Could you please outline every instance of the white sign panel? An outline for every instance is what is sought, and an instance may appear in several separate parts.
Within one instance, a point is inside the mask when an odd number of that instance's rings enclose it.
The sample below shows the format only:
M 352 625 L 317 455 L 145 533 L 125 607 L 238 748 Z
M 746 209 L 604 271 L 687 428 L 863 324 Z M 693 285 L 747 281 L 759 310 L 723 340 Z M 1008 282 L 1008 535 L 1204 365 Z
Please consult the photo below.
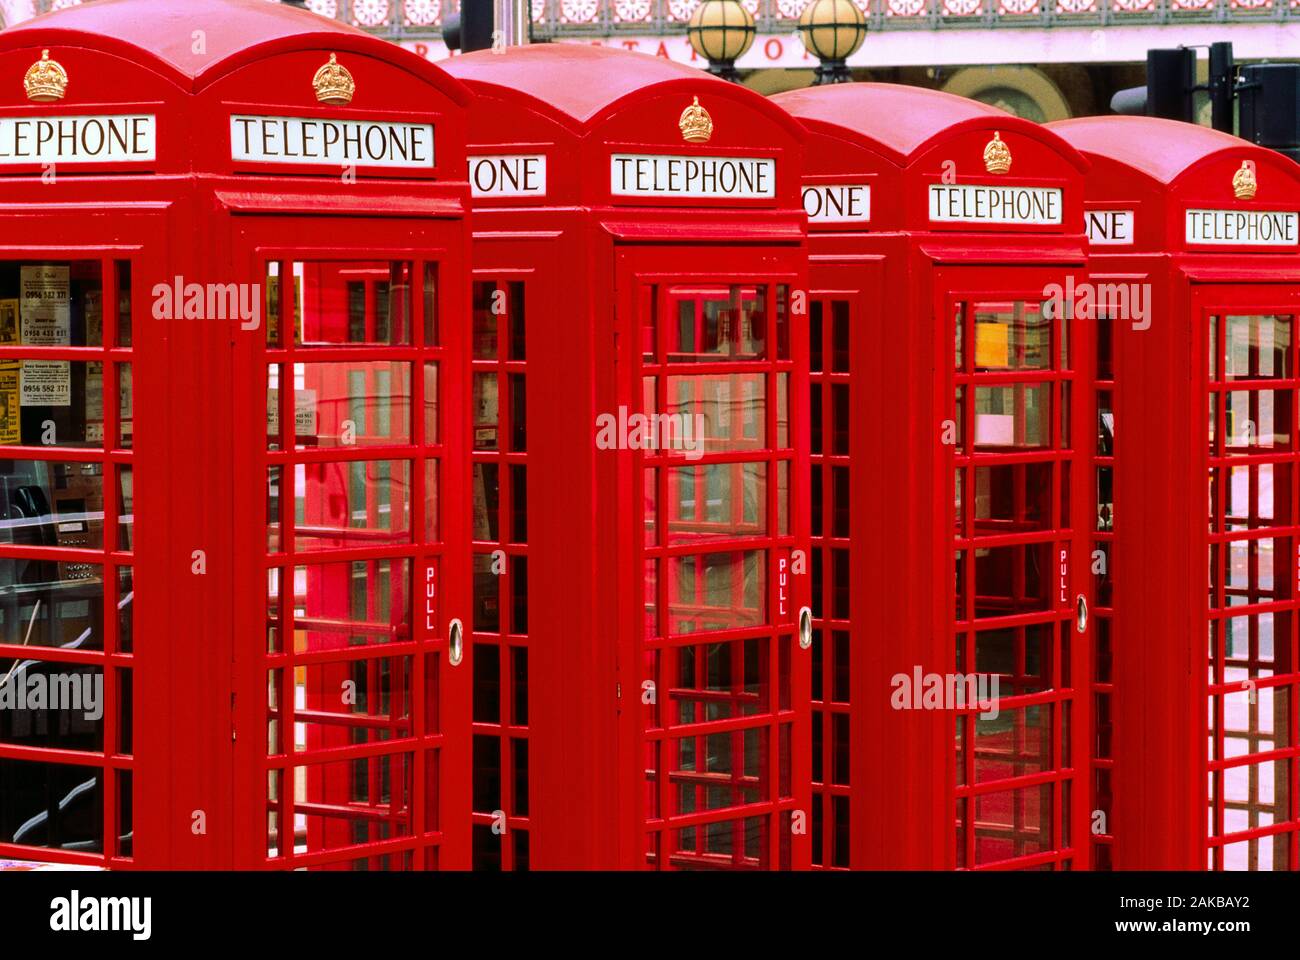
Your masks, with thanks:
M 1293 211 L 1286 212 L 1253 210 L 1202 210 L 1188 209 L 1185 215 L 1185 239 L 1188 244 L 1219 244 L 1249 246 L 1295 246 L 1298 241 L 1297 225 L 1300 215 Z
M 803 187 L 803 205 L 810 223 L 866 223 L 870 221 L 871 187 L 865 184 L 837 184 L 833 185 L 812 185 Z
M 1028 187 L 940 183 L 929 186 L 929 217 L 932 222 L 961 223 L 1055 225 L 1062 223 L 1062 191 L 1058 188 Z
M 743 199 L 771 198 L 775 197 L 775 159 L 761 158 L 614 154 L 611 158 L 611 194 L 618 196 L 634 196 Z
M 231 159 L 237 162 L 247 162 L 426 169 L 434 167 L 434 128 L 431 124 L 323 118 L 231 115 Z
M 30 117 L 0 117 L 0 165 L 33 164 L 69 164 L 103 162 L 148 162 L 156 159 L 156 117 L 152 115 L 94 115 L 88 116 Z
M 1097 210 L 1087 211 L 1085 215 L 1085 230 L 1089 243 L 1094 246 L 1113 245 L 1130 245 L 1134 243 L 1135 210 Z
M 546 155 L 496 155 L 492 156 L 472 156 L 468 158 L 469 174 L 472 197 L 545 197 L 547 189 Z

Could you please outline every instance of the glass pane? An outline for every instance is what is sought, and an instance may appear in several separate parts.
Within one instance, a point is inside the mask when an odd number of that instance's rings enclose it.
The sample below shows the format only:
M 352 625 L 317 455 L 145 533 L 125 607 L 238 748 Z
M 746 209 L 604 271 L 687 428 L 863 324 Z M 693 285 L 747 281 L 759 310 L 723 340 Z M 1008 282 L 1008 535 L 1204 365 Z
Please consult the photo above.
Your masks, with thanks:
M 410 542 L 410 465 L 408 461 L 322 461 L 296 465 L 295 546 L 298 551 L 357 548 Z
M 975 833 L 976 864 L 984 864 L 1043 852 L 1053 848 L 1053 785 L 1049 783 L 1040 786 L 979 795 L 974 800 L 974 819 L 965 824 L 966 829 Z
M 498 354 L 498 317 L 505 312 L 505 290 L 498 290 L 495 282 L 479 281 L 473 284 L 473 358 L 478 359 L 496 359 Z
M 473 377 L 474 445 L 474 449 L 483 450 L 498 450 L 499 405 L 498 396 L 498 379 L 496 373 L 475 373 Z
M 98 261 L 59 261 L 28 263 L 0 261 L 0 344 L 18 344 L 37 347 L 101 346 L 103 342 L 102 264 Z
M 297 448 L 361 447 L 410 443 L 411 436 L 410 364 L 385 361 L 349 361 L 345 362 L 295 364 L 294 405 L 294 431 Z M 268 389 L 268 435 L 278 441 L 280 412 L 278 381 L 273 372 Z
M 767 463 L 726 463 L 669 469 L 669 545 L 679 545 L 713 540 L 764 535 L 767 530 Z
M 993 535 L 1051 528 L 1052 463 L 1033 463 L 1028 464 L 1004 465 L 974 468 L 976 535 Z
M 1053 581 L 1052 543 L 1038 543 L 976 550 L 975 560 L 975 590 L 977 601 L 976 617 L 997 617 L 1049 610 L 1051 605 L 1050 585 Z
M 292 294 L 284 293 L 284 311 L 291 312 L 294 342 L 303 347 L 343 345 L 405 345 L 411 342 L 411 287 L 413 267 L 410 262 L 365 261 L 295 262 L 283 266 L 292 277 Z M 266 287 L 268 344 L 281 344 L 281 263 L 268 263 Z
M 1051 366 L 1051 322 L 1044 317 L 1039 305 L 1017 300 L 1005 303 L 974 303 L 975 365 L 978 371 L 1046 369 Z
M 299 565 L 294 571 L 295 651 L 300 652 L 345 649 L 352 646 L 384 644 L 410 640 L 410 560 L 402 558 Z
M 123 347 L 131 347 L 133 330 L 132 319 L 132 296 L 131 285 L 132 265 L 130 261 L 122 260 L 115 262 L 117 273 L 118 301 L 118 322 L 117 345 Z
M 104 749 L 104 676 L 102 666 L 0 657 L 0 679 L 4 696 L 4 709 L 0 709 L 0 743 L 26 747 L 99 752 Z
M 1292 317 L 1287 315 L 1229 315 L 1225 317 L 1226 356 L 1224 380 L 1253 379 L 1284 379 L 1293 376 Z
M 765 375 L 759 374 L 722 374 L 716 375 L 668 377 L 667 403 L 670 420 L 659 426 L 668 428 L 678 440 L 659 446 L 695 452 L 702 446 L 704 453 L 761 449 L 766 441 Z
M 669 329 L 669 363 L 756 360 L 765 358 L 768 288 L 764 286 L 705 285 L 677 285 L 668 288 L 669 314 L 676 321 Z
M 753 550 L 668 558 L 670 633 L 677 634 L 732 629 L 757 625 L 765 619 L 765 551 Z
M 46 848 L 75 849 L 84 852 L 99 853 L 103 846 L 103 771 L 99 768 L 0 758 L 0 782 L 6 785 L 0 793 L 0 834 L 13 843 Z
M 440 503 L 439 488 L 439 460 L 430 459 L 425 462 L 425 542 L 434 543 L 440 539 L 439 532 Z
M 5 644 L 33 647 L 49 647 L 78 650 L 103 650 L 103 599 L 102 566 L 87 564 L 65 564 L 43 561 L 0 559 L 0 637 Z M 62 571 L 80 573 L 75 579 L 64 579 Z
M 975 446 L 982 449 L 1043 447 L 1050 444 L 1050 384 L 1018 384 L 1006 386 L 976 386 L 975 391 Z
M 1247 452 L 1251 450 L 1291 450 L 1294 413 L 1294 392 L 1289 390 L 1233 390 L 1222 395 L 1224 402 L 1224 439 L 1227 452 Z
M 439 307 L 437 294 L 438 288 L 438 264 L 430 263 L 425 266 L 424 291 L 424 322 L 425 330 L 424 334 L 426 346 L 436 346 L 439 341 Z
M 29 359 L 0 360 L 0 445 L 99 447 L 104 443 L 103 408 L 103 362 Z M 124 416 L 130 417 L 130 364 L 120 364 L 118 369 L 127 371 L 122 400 Z M 129 423 L 123 427 L 129 432 Z
M 99 549 L 103 547 L 104 502 L 102 464 L 0 459 L 0 517 L 0 542 L 23 545 L 73 547 L 85 549 Z M 20 564 L 37 564 L 39 561 L 5 561 Z M 60 564 L 70 570 L 80 564 Z

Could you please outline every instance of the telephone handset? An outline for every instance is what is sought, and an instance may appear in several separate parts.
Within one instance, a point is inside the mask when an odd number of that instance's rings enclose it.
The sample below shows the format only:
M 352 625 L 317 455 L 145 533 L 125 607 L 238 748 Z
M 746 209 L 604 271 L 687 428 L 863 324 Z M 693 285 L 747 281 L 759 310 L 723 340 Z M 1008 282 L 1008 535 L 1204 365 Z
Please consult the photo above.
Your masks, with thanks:
M 37 485 L 22 485 L 13 488 L 6 513 L 13 520 L 45 520 L 41 523 L 16 525 L 12 529 L 13 542 L 18 545 L 33 546 L 56 546 L 57 541 L 52 514 L 43 489 Z M 51 581 L 54 577 L 53 565 L 47 561 L 28 561 L 16 581 L 24 583 L 43 583 Z

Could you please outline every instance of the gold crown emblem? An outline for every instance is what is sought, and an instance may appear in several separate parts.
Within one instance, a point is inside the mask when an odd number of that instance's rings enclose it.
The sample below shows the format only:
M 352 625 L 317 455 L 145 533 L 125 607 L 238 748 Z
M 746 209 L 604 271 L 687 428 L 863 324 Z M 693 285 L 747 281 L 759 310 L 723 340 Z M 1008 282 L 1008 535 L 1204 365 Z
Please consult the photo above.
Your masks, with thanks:
M 987 172 L 995 174 L 1005 174 L 1011 169 L 1012 157 L 1008 146 L 1000 138 L 1000 132 L 995 131 L 994 137 L 986 146 L 983 153 L 983 157 Z
M 1235 173 L 1232 180 L 1233 190 L 1236 198 L 1240 200 L 1250 200 L 1255 197 L 1257 190 L 1257 181 L 1253 164 L 1249 161 L 1243 161 L 1241 166 Z
M 705 143 L 710 140 L 713 130 L 713 123 L 709 114 L 700 104 L 697 95 L 694 99 L 693 104 L 684 109 L 679 120 L 679 126 L 684 141 L 692 143 Z
M 61 64 L 49 58 L 49 50 L 43 50 L 41 59 L 32 64 L 25 75 L 24 82 L 27 97 L 34 102 L 50 102 L 64 98 L 68 82 L 68 74 Z
M 331 53 L 329 62 L 318 69 L 313 79 L 313 85 L 319 102 L 334 105 L 345 105 L 351 102 L 355 91 L 355 83 L 349 71 L 337 62 L 336 54 Z

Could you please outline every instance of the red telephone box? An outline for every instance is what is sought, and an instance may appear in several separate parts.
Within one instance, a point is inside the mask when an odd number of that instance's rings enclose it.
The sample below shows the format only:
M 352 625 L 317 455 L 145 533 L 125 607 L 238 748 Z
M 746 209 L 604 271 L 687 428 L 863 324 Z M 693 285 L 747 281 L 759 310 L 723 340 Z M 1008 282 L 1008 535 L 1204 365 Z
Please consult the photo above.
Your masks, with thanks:
M 122 867 L 423 868 L 469 866 L 468 676 L 458 624 L 469 614 L 467 428 L 459 393 L 468 389 L 468 342 L 458 321 L 468 298 L 463 86 L 412 54 L 336 22 L 261 0 L 105 0 L 40 17 L 0 34 L 0 206 L 7 240 L 0 264 L 0 642 L 0 677 L 102 676 L 102 716 L 53 709 L 0 715 L 0 856 Z
M 469 154 L 474 203 L 475 861 L 514 868 L 526 854 L 534 867 L 795 868 L 808 864 L 808 650 L 800 645 L 797 620 L 807 594 L 807 412 L 804 218 L 798 204 L 802 132 L 786 115 L 752 92 L 661 59 L 565 43 L 457 56 L 446 68 L 474 91 Z
M 1091 273 L 1106 309 L 1098 323 L 1098 431 L 1114 459 L 1097 461 L 1099 504 L 1099 528 L 1108 527 L 1112 503 L 1121 511 L 1109 538 L 1120 565 L 1113 572 L 1111 642 L 1098 645 L 1099 666 L 1114 669 L 1115 746 L 1113 753 L 1115 864 L 1116 868 L 1297 870 L 1300 661 L 1297 649 L 1300 553 L 1297 423 L 1297 319 L 1300 315 L 1300 168 L 1287 158 L 1212 129 L 1151 118 L 1107 117 L 1049 125 L 1093 162 L 1085 190 Z M 1104 766 L 1098 783 L 1110 793 Z
M 811 139 L 803 193 L 810 234 L 814 593 L 814 863 L 827 868 L 1086 868 L 1089 862 L 1084 766 L 1088 709 L 1086 631 L 1088 491 L 1080 481 L 1090 448 L 1087 394 L 1090 334 L 1061 310 L 1065 286 L 1084 266 L 1080 154 L 1043 128 L 985 105 L 933 91 L 897 85 L 848 84 L 792 91 L 772 98 L 807 126 Z

